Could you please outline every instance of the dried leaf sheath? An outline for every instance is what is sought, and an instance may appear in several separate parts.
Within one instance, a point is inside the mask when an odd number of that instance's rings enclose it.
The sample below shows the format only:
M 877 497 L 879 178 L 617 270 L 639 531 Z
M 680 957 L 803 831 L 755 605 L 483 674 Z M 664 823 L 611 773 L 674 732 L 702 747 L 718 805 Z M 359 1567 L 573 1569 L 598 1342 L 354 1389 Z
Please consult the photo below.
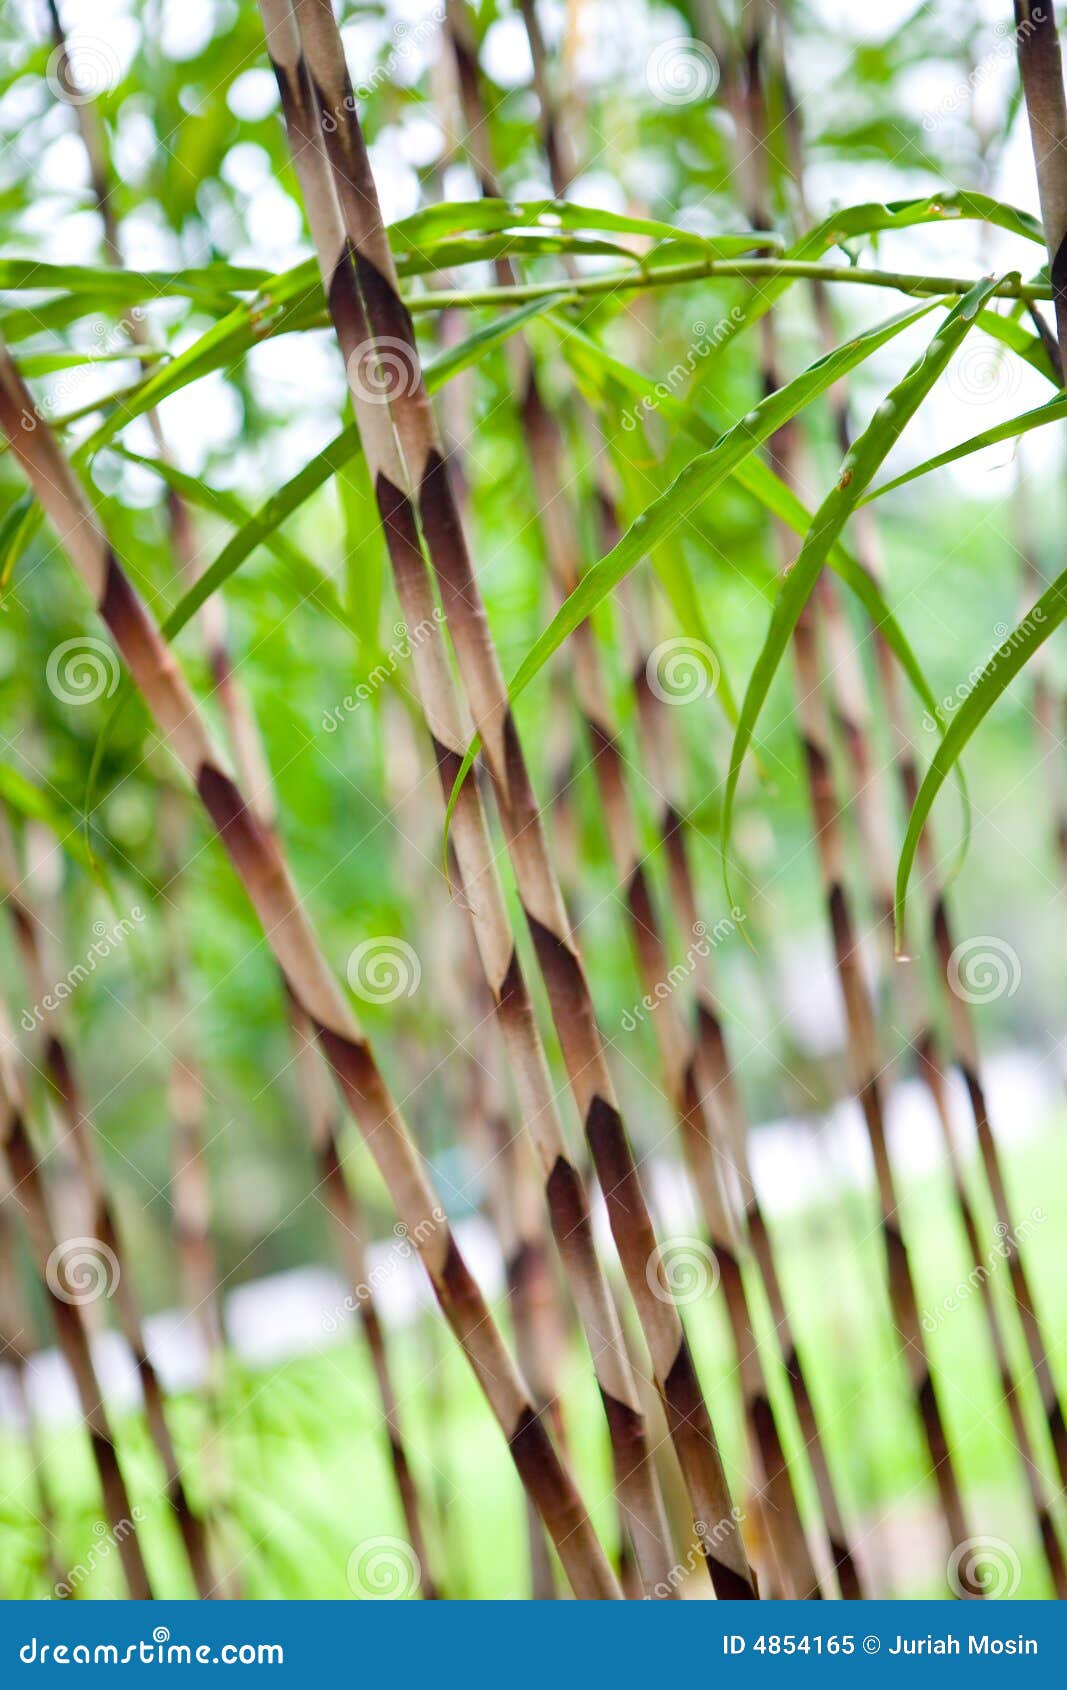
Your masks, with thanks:
M 677 1311 L 652 1291 L 645 1274 L 657 1243 L 610 1080 L 589 992 L 547 852 L 538 810 L 433 423 L 408 314 L 401 301 L 335 21 L 328 4 L 301 5 L 297 12 L 309 73 L 367 323 L 374 340 L 403 348 L 410 379 L 390 396 L 390 413 L 398 438 L 404 479 L 395 485 L 379 472 L 376 486 L 387 533 L 411 549 L 411 567 L 423 565 L 417 537 L 421 528 L 436 576 L 465 691 L 482 740 L 524 905 L 566 1061 L 624 1267 L 639 1312 L 697 1518 L 720 1537 L 702 1539 L 710 1572 L 719 1594 L 744 1597 L 754 1594 L 713 1431 Z M 275 62 L 286 48 L 281 28 L 268 32 Z M 292 59 L 279 67 L 295 86 L 300 66 Z M 333 274 L 332 289 L 343 273 L 340 266 Z
M 591 1349 L 611 1437 L 617 1485 L 647 1590 L 665 1586 L 673 1554 L 650 1459 L 639 1399 L 608 1288 L 595 1254 L 588 1197 L 568 1151 L 531 1002 L 510 929 L 502 889 L 475 782 L 466 782 L 456 809 L 452 837 L 479 955 L 515 1080 L 522 1116 L 534 1140 L 545 1178 L 549 1216 Z M 416 686 L 432 741 L 444 795 L 449 795 L 471 733 L 458 706 L 431 581 L 420 550 L 416 522 L 401 489 L 405 480 L 385 406 L 369 402 L 358 378 L 369 337 L 324 156 L 311 135 L 299 68 L 299 48 L 291 13 L 282 7 L 263 7 L 296 165 L 332 313 L 349 374 L 354 406 L 376 490 L 397 591 L 412 645 Z
M 35 492 L 95 602 L 161 732 L 188 773 L 254 907 L 289 986 L 308 1017 L 380 1169 L 398 1213 L 415 1241 L 445 1316 L 467 1357 L 506 1437 L 519 1474 L 541 1512 L 577 1595 L 617 1597 L 617 1586 L 572 1481 L 531 1408 L 527 1394 L 454 1239 L 446 1217 L 365 1038 L 325 962 L 276 842 L 265 832 L 217 755 L 173 654 L 122 569 L 50 431 L 39 420 L 33 430 L 23 428 L 23 419 L 35 417 L 32 402 L 5 348 L 0 351 L 0 422 Z

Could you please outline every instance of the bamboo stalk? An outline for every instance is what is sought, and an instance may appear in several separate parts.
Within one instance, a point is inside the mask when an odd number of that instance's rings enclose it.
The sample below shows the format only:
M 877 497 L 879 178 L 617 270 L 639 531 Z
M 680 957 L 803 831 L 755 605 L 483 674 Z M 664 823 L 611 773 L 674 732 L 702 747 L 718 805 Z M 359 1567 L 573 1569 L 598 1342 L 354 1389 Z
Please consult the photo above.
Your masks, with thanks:
M 701 1534 L 705 1555 L 719 1594 L 743 1597 L 755 1594 L 734 1519 L 718 1448 L 677 1310 L 654 1291 L 645 1275 L 656 1250 L 655 1236 L 610 1080 L 589 992 L 547 852 L 539 815 L 436 435 L 409 316 L 402 304 L 337 29 L 330 6 L 317 1 L 297 8 L 302 43 L 355 273 L 358 297 L 350 302 L 346 361 L 363 347 L 372 355 L 400 353 L 406 375 L 387 407 L 399 441 L 390 476 L 381 450 L 368 440 L 383 523 L 396 551 L 402 543 L 410 573 L 425 571 L 418 536 L 421 527 L 439 587 L 462 681 L 482 741 L 524 906 L 572 1083 L 632 1294 L 637 1304 L 698 1521 L 718 1532 L 716 1542 Z M 267 4 L 268 41 L 292 108 L 300 78 L 300 62 L 292 54 L 287 20 Z M 351 284 L 344 247 L 326 253 L 324 271 L 332 306 Z
M 221 1379 L 223 1336 L 217 1301 L 202 1139 L 203 1086 L 186 1039 L 172 1055 L 170 1092 L 175 1131 L 173 1170 L 174 1204 L 189 1303 L 201 1319 L 216 1395 Z M 277 809 L 270 770 L 254 713 L 231 660 L 223 599 L 215 593 L 201 609 L 197 619 L 238 776 L 265 829 L 277 831 Z M 344 1178 L 328 1110 L 330 1091 L 305 1055 L 310 1030 L 288 991 L 283 993 L 288 1011 L 305 1124 L 321 1166 L 330 1208 L 347 1266 L 352 1267 L 350 1239 L 359 1236 L 357 1203 Z M 419 1568 L 420 1588 L 425 1599 L 436 1596 L 412 1473 L 403 1445 L 380 1320 L 361 1271 L 351 1283 L 367 1291 L 360 1301 L 361 1319 L 379 1389 L 398 1494 Z M 96 206 L 103 224 L 106 254 L 114 266 L 122 265 L 120 232 L 112 201 L 113 188 L 106 139 L 95 103 L 76 88 L 55 0 L 48 0 L 54 36 L 62 56 L 57 81 L 68 89 L 88 161 Z M 192 588 L 199 574 L 194 524 L 184 499 L 175 488 L 167 488 L 167 505 L 172 543 L 185 586 Z M 169 982 L 176 1030 L 184 1021 L 175 944 Z M 170 453 L 158 411 L 153 407 L 147 415 L 161 459 L 167 461 Z M 146 338 L 143 317 L 132 316 L 126 323 L 135 345 Z
M 422 1521 L 420 1502 L 399 1419 L 398 1403 L 387 1353 L 384 1331 L 367 1269 L 365 1249 L 366 1225 L 356 1194 L 345 1175 L 334 1094 L 315 1043 L 312 1025 L 296 997 L 288 998 L 298 1084 L 311 1145 L 318 1163 L 320 1183 L 371 1360 L 388 1440 L 391 1465 L 412 1550 L 417 1558 L 420 1594 L 425 1601 L 439 1596 Z
M 210 1226 L 210 1207 L 203 1138 L 205 1090 L 192 1039 L 186 1031 L 187 1016 L 180 960 L 186 947 L 173 903 L 168 900 L 167 913 L 171 941 L 167 952 L 166 992 L 170 1013 L 172 1041 L 167 1087 L 172 1130 L 171 1193 L 179 1264 L 185 1302 L 200 1328 L 205 1348 L 209 1415 L 216 1420 L 223 1380 L 225 1343 L 218 1301 L 216 1264 Z M 124 263 L 119 219 L 114 202 L 114 180 L 106 130 L 95 100 L 78 84 L 56 0 L 47 0 L 52 36 L 58 52 L 56 83 L 72 110 L 87 162 L 93 199 L 102 227 L 105 257 L 112 267 L 121 270 Z M 254 730 L 244 732 L 239 702 L 232 697 L 225 648 L 225 620 L 221 597 L 215 596 L 199 617 L 209 663 L 229 721 L 237 721 L 233 737 L 243 745 L 254 741 Z M 196 575 L 196 546 L 193 520 L 179 491 L 168 486 L 166 504 L 171 542 L 182 578 L 191 587 Z M 184 814 L 163 795 L 164 847 L 178 863 L 184 858 Z M 133 347 L 141 347 L 148 338 L 144 312 L 132 311 L 123 321 Z M 160 459 L 168 462 L 170 454 L 159 413 L 153 406 L 146 415 Z M 218 1427 L 203 1443 L 205 1465 L 219 1471 Z M 236 1594 L 230 1574 L 222 1594 Z
M 1064 698 L 1052 679 L 1048 662 L 1048 646 L 1043 646 L 1034 655 L 1029 666 L 1032 679 L 1032 711 L 1035 727 L 1035 738 L 1044 776 L 1051 827 L 1052 843 L 1063 886 L 1067 888 L 1067 792 L 1064 785 L 1063 750 L 1057 718 L 1064 719 Z M 1022 619 L 1030 613 L 1036 600 L 1047 584 L 1038 565 L 1032 528 L 1025 492 L 1023 442 L 1016 442 L 1016 472 L 1013 495 L 1014 542 L 1020 557 Z
M 1051 296 L 1054 300 L 1061 371 L 1067 370 L 1067 153 L 1067 103 L 1064 92 L 1062 62 L 1053 0 L 1041 0 L 1035 5 L 1029 0 L 1014 0 L 1015 32 L 1019 67 L 1035 163 L 1039 200 L 1048 253 Z
M 221 761 L 170 650 L 119 563 L 49 429 L 38 419 L 32 432 L 21 425 L 35 415 L 32 400 L 5 348 L 0 351 L 0 422 L 31 485 L 90 592 L 158 726 L 190 777 L 249 897 L 293 993 L 308 1017 L 421 1257 L 440 1305 L 507 1439 L 517 1469 L 546 1522 L 577 1595 L 614 1598 L 619 1591 L 572 1479 L 531 1407 L 527 1393 L 454 1238 L 446 1216 L 357 1020 L 342 996 L 305 915 L 278 844 L 266 833 Z
M 33 1338 L 21 1289 L 15 1230 L 4 1199 L 0 1197 L 0 1355 L 9 1366 L 13 1377 L 16 1407 L 23 1420 L 30 1466 L 30 1478 L 36 1506 L 31 1511 L 43 1534 L 45 1544 L 43 1567 L 57 1596 L 61 1595 L 62 1568 L 59 1562 L 55 1515 L 45 1476 L 45 1459 L 30 1387 L 31 1366 L 29 1352 Z
M 482 966 L 515 1078 L 521 1109 L 543 1169 L 550 1222 L 565 1265 L 592 1354 L 611 1437 L 617 1484 L 647 1590 L 663 1584 L 671 1565 L 669 1539 L 651 1464 L 643 1418 L 611 1299 L 596 1256 L 588 1197 L 566 1144 L 532 1004 L 511 933 L 503 893 L 475 782 L 467 781 L 457 805 L 452 835 Z M 359 373 L 369 345 L 363 309 L 346 255 L 345 236 L 326 160 L 312 133 L 295 24 L 289 7 L 271 3 L 261 7 L 309 222 L 349 377 L 355 411 L 376 490 L 398 595 L 413 650 L 416 687 L 431 737 L 444 795 L 449 794 L 471 733 L 456 698 L 430 578 L 419 549 L 415 524 L 401 490 L 406 479 L 384 405 L 369 403 Z M 401 343 L 390 336 L 391 358 Z M 403 342 L 404 369 L 410 353 Z
M 671 1004 L 659 1001 L 653 1019 L 666 1079 L 667 1096 L 714 1248 L 726 1300 L 748 1434 L 755 1458 L 771 1494 L 767 1515 L 791 1595 L 800 1597 L 822 1594 L 807 1545 L 755 1341 L 733 1233 L 713 1148 L 707 1134 L 692 1067 L 695 1056 Z M 631 938 L 645 991 L 658 999 L 657 988 L 668 975 L 667 954 L 641 858 L 616 728 L 610 716 L 591 623 L 584 622 L 571 637 L 578 700 L 589 738 L 615 870 L 624 893 Z M 564 599 L 578 586 L 579 541 L 561 475 L 559 431 L 542 401 L 533 364 L 528 356 L 513 358 L 516 400 L 529 453 L 540 528 L 557 590 Z M 501 198 L 481 88 L 477 53 L 465 8 L 453 0 L 446 10 L 447 27 L 457 66 L 468 141 L 486 197 Z M 506 286 L 516 277 L 512 261 L 503 256 L 496 261 L 497 275 Z
M 698 947 L 695 952 L 698 1002 L 694 1056 L 706 1121 L 718 1140 L 716 1114 L 722 1114 L 727 1143 L 715 1143 L 715 1153 L 736 1162 L 745 1195 L 745 1208 L 740 1218 L 743 1235 L 752 1246 L 768 1295 L 804 1440 L 810 1458 L 836 1569 L 845 1597 L 858 1597 L 862 1594 L 798 1352 L 791 1336 L 770 1243 L 748 1164 L 744 1119 L 712 990 L 707 954 Z M 553 190 L 558 196 L 566 193 L 574 167 L 565 171 L 548 137 L 558 128 L 558 117 L 550 92 L 545 48 L 532 0 L 521 0 L 530 49 Z M 699 932 L 696 902 L 679 815 L 667 801 L 659 821 L 670 871 L 671 894 L 682 934 Z M 673 749 L 666 710 L 647 684 L 647 652 L 633 668 L 633 679 L 646 766 L 658 770 L 660 780 L 671 763 Z M 618 526 L 611 494 L 602 488 L 600 498 L 608 549 L 618 537 Z M 726 1184 L 720 1182 L 724 1200 L 729 1196 Z
M 700 259 L 646 268 L 636 256 L 630 268 L 544 281 L 525 280 L 508 286 L 453 288 L 403 294 L 402 302 L 408 313 L 514 305 L 554 297 L 562 304 L 586 298 L 598 298 L 713 279 L 740 279 L 755 282 L 788 278 L 897 291 L 909 297 L 945 298 L 964 295 L 974 287 L 977 277 L 925 274 L 772 257 L 712 258 Z M 1007 277 L 990 290 L 988 297 L 1034 302 L 1053 298 L 1051 284 Z
M 969 1538 L 966 1514 L 929 1361 L 907 1247 L 901 1230 L 895 1180 L 888 1152 L 883 1091 L 883 1061 L 873 1007 L 862 971 L 857 933 L 845 877 L 845 845 L 832 765 L 832 746 L 817 638 L 815 598 L 807 603 L 797 623 L 792 642 L 797 683 L 797 715 L 823 891 L 844 1008 L 850 1063 L 873 1157 L 893 1317 L 952 1548 Z M 766 46 L 763 0 L 747 1 L 744 12 L 741 60 L 746 72 L 737 107 L 745 128 L 752 173 L 751 189 L 761 210 L 766 188 L 764 161 L 767 142 L 763 60 Z M 786 484 L 796 486 L 797 433 L 791 424 L 777 432 L 771 443 L 771 455 Z M 760 319 L 763 380 L 769 391 L 780 386 L 773 310 Z M 780 523 L 774 524 L 783 572 L 793 560 L 793 542 Z M 980 1589 L 964 1586 L 966 1596 L 981 1596 Z
M 146 1344 L 129 1258 L 124 1246 L 100 1161 L 96 1126 L 87 1107 L 73 1057 L 63 1036 L 58 1016 L 42 1006 L 40 1030 L 41 1063 L 57 1102 L 65 1139 L 72 1151 L 88 1203 L 89 1234 L 116 1263 L 114 1298 L 120 1326 L 132 1355 L 143 1396 L 148 1430 L 165 1471 L 165 1502 L 177 1526 L 199 1598 L 210 1599 L 215 1593 L 215 1580 L 203 1524 L 191 1508 L 167 1421 L 164 1393 Z M 26 984 L 36 1005 L 46 1006 L 51 1000 L 39 922 L 19 870 L 6 809 L 0 804 L 0 888 L 10 916 Z
M 113 1433 L 92 1356 L 84 1305 L 66 1300 L 57 1290 L 55 1268 L 62 1246 L 52 1220 L 37 1156 L 27 1126 L 21 1083 L 13 1061 L 14 1044 L 5 1014 L 0 1022 L 0 1166 L 6 1171 L 10 1200 L 21 1213 L 47 1299 L 60 1350 L 73 1378 L 101 1489 L 105 1516 L 118 1548 L 129 1593 L 134 1600 L 152 1599 L 153 1593 L 143 1556 L 136 1520 L 118 1458 Z
M 983 1263 L 976 1222 L 956 1158 L 937 1037 L 923 1004 L 917 976 L 894 966 L 894 865 L 889 847 L 892 831 L 888 791 L 870 741 L 870 711 L 862 668 L 847 626 L 837 587 L 823 571 L 821 604 L 832 642 L 835 701 L 850 766 L 859 832 L 883 945 L 887 976 L 894 979 L 905 1007 L 920 1074 L 932 1098 L 949 1158 L 953 1192 L 974 1267 Z M 965 1000 L 952 990 L 949 960 L 954 949 L 944 894 L 927 828 L 920 849 L 923 876 L 933 907 L 933 938 L 939 953 L 937 975 L 943 990 L 957 1058 L 967 1089 L 1000 1233 L 1006 1238 L 1012 1286 L 1063 1484 L 1067 1484 L 1067 1434 L 1036 1309 L 1010 1215 L 1004 1178 L 980 1079 L 977 1041 Z M 1052 1526 L 1044 1485 L 1018 1399 L 1018 1388 L 993 1298 L 982 1298 L 995 1361 L 1042 1544 L 1054 1544 L 1048 1567 L 1058 1587 L 1065 1561 Z M 883 631 L 873 628 L 878 685 L 893 739 L 893 760 L 908 812 L 918 792 L 917 771 L 906 728 L 899 673 Z M 876 520 L 870 507 L 855 514 L 854 528 L 858 559 L 876 583 L 884 578 Z M 799 116 L 783 66 L 779 65 L 796 183 L 804 204 Z M 842 383 L 829 394 L 841 454 L 850 451 L 853 435 L 846 392 Z M 813 283 L 813 304 L 824 351 L 834 345 L 831 305 L 824 288 Z M 957 1022 L 967 1025 L 967 1036 L 959 1038 Z

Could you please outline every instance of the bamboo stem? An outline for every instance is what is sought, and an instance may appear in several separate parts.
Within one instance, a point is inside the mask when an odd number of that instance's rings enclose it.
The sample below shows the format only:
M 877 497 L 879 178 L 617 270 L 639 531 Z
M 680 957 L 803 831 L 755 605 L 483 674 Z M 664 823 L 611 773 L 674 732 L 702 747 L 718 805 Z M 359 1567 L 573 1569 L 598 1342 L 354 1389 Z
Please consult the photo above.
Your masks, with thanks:
M 91 1350 L 84 1305 L 61 1296 L 55 1286 L 55 1267 L 62 1245 L 51 1217 L 37 1156 L 28 1131 L 20 1081 L 13 1060 L 14 1044 L 4 1015 L 0 1029 L 0 1167 L 6 1175 L 9 1191 L 6 1195 L 22 1215 L 45 1292 L 61 1352 L 73 1378 L 101 1488 L 105 1515 L 119 1554 L 131 1599 L 148 1600 L 154 1596 L 143 1557 L 135 1510 L 131 1506 Z
M 816 626 L 816 601 L 811 599 L 800 614 L 793 637 L 798 722 L 823 891 L 844 1008 L 853 1081 L 866 1126 L 874 1164 L 893 1317 L 952 1549 L 970 1536 L 956 1473 L 928 1358 L 908 1250 L 901 1231 L 895 1180 L 888 1152 L 883 1089 L 884 1067 L 872 1004 L 862 970 L 851 901 L 845 882 L 845 845 L 832 765 L 832 752 Z M 766 110 L 763 85 L 765 29 L 762 0 L 748 0 L 745 9 L 743 112 L 749 153 L 754 168 L 755 192 L 765 195 Z M 779 472 L 790 486 L 796 481 L 797 435 L 789 424 L 774 435 L 770 451 Z M 779 386 L 776 334 L 772 310 L 761 318 L 761 358 L 765 384 L 771 391 Z M 784 571 L 793 561 L 793 542 L 780 523 L 774 524 Z M 966 1596 L 980 1596 L 980 1590 L 964 1586 Z
M 535 1144 L 544 1175 L 550 1222 L 569 1276 L 593 1358 L 612 1441 L 616 1477 L 647 1590 L 664 1583 L 671 1564 L 669 1538 L 651 1463 L 640 1404 L 604 1276 L 597 1262 L 588 1196 L 567 1148 L 532 1004 L 512 935 L 493 851 L 475 782 L 466 782 L 455 811 L 453 840 L 482 966 L 516 1082 L 523 1117 Z M 361 377 L 362 362 L 374 348 L 346 248 L 346 238 L 326 158 L 314 133 L 299 40 L 291 10 L 272 1 L 261 8 L 307 214 L 349 379 L 354 407 L 378 500 L 397 591 L 412 648 L 416 687 L 432 742 L 445 798 L 451 791 L 471 731 L 458 705 L 431 581 L 419 548 L 415 521 L 403 490 L 408 477 L 390 427 L 387 407 L 369 402 Z M 405 386 L 414 353 L 406 338 L 388 336 L 390 358 L 401 348 Z
M 507 1441 L 518 1471 L 546 1522 L 577 1595 L 612 1598 L 619 1590 L 573 1482 L 533 1410 L 521 1380 L 456 1243 L 444 1211 L 356 1018 L 343 998 L 306 917 L 278 844 L 263 828 L 220 759 L 174 657 L 118 561 L 50 431 L 39 419 L 32 433 L 21 425 L 34 414 L 31 398 L 5 348 L 0 351 L 0 422 L 26 475 L 92 596 L 159 728 L 190 777 L 248 895 L 291 989 L 307 1015 L 423 1261 L 442 1310 L 474 1371 Z
M 631 1291 L 637 1304 L 693 1502 L 712 1579 L 721 1595 L 751 1597 L 755 1592 L 734 1518 L 716 1441 L 678 1313 L 645 1277 L 658 1246 L 611 1084 L 590 995 L 548 854 L 537 806 L 435 431 L 409 317 L 403 306 L 336 25 L 328 2 L 300 3 L 296 17 L 358 286 L 346 355 L 351 376 L 351 350 L 401 349 L 406 375 L 387 406 L 399 445 L 392 466 L 374 446 L 376 490 L 387 534 L 405 547 L 410 572 L 423 574 L 420 528 L 439 587 L 465 691 L 482 740 L 523 902 L 573 1086 Z M 332 305 L 349 282 L 346 252 L 339 250 L 325 271 Z M 282 90 L 299 86 L 300 63 L 288 57 L 279 65 Z M 273 57 L 293 51 L 281 29 L 267 27 Z
M 210 1599 L 216 1590 L 204 1526 L 191 1508 L 166 1417 L 164 1392 L 147 1349 L 129 1258 L 124 1247 L 99 1158 L 96 1126 L 87 1108 L 73 1058 L 60 1029 L 58 1016 L 42 1008 L 40 1029 L 41 1063 L 57 1100 L 64 1136 L 73 1153 L 82 1188 L 89 1204 L 88 1223 L 91 1236 L 116 1262 L 114 1297 L 120 1326 L 132 1354 L 143 1396 L 148 1428 L 165 1472 L 165 1501 L 179 1531 L 199 1598 Z M 35 1003 L 43 1007 L 51 1001 L 39 921 L 19 871 L 6 808 L 0 804 L 0 888 L 11 919 L 26 984 Z

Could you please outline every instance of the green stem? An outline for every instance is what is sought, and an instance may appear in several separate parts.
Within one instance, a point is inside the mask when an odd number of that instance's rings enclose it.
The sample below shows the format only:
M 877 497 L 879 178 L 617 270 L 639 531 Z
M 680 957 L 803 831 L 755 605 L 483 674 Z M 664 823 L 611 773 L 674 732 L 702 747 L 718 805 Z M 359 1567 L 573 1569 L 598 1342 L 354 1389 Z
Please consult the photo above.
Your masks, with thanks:
M 471 308 L 525 302 L 555 294 L 567 299 L 664 286 L 717 277 L 771 278 L 785 276 L 828 282 L 851 283 L 893 289 L 909 295 L 949 296 L 966 294 L 975 284 L 975 278 L 929 276 L 862 268 L 848 265 L 830 266 L 817 262 L 770 258 L 700 259 L 686 263 L 584 276 L 567 282 L 564 288 L 559 281 L 529 282 L 471 290 L 443 290 L 404 296 L 410 312 L 457 308 Z M 1029 300 L 1052 298 L 1052 290 L 1047 282 L 1024 283 L 1017 276 L 1001 280 L 990 296 Z

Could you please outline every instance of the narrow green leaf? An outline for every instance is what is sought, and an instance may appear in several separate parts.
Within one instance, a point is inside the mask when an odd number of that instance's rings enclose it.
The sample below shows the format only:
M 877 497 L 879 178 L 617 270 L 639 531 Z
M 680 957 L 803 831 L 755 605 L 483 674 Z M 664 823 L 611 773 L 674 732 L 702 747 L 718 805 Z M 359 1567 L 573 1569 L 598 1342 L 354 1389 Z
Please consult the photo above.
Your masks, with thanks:
M 927 301 L 848 341 L 763 400 L 717 440 L 716 445 L 687 464 L 664 493 L 650 504 L 611 551 L 590 569 L 528 652 L 511 682 L 511 697 L 516 698 L 572 632 L 617 585 L 653 546 L 667 539 L 692 511 L 766 440 L 817 396 L 935 306 Z
M 898 866 L 895 919 L 898 948 L 902 941 L 908 887 L 920 837 L 940 788 L 980 724 L 1013 679 L 1067 616 L 1067 569 L 1056 578 L 1014 630 L 999 647 L 952 718 L 933 755 L 909 817 Z
M 683 243 L 723 257 L 783 247 L 781 236 L 765 231 L 722 232 L 704 236 L 663 221 L 605 211 L 557 199 L 517 203 L 487 198 L 466 202 L 442 202 L 416 212 L 390 226 L 390 241 L 396 254 L 431 248 L 452 236 L 478 231 L 503 231 L 534 226 L 547 230 L 597 231 L 634 234 L 652 239 Z
M 974 323 L 977 312 L 996 285 L 996 278 L 986 277 L 953 308 L 922 355 L 882 403 L 845 458 L 838 481 L 817 510 L 798 557 L 783 580 L 772 615 L 770 627 L 747 687 L 733 744 L 724 795 L 722 821 L 722 855 L 728 882 L 728 859 L 733 803 L 741 766 L 767 693 L 801 614 L 831 548 L 882 461 L 935 384 Z
M 906 484 L 986 447 L 1017 438 L 1035 429 L 1067 417 L 1067 397 L 1060 397 L 1032 410 L 989 428 L 870 491 L 859 503 L 868 503 Z

